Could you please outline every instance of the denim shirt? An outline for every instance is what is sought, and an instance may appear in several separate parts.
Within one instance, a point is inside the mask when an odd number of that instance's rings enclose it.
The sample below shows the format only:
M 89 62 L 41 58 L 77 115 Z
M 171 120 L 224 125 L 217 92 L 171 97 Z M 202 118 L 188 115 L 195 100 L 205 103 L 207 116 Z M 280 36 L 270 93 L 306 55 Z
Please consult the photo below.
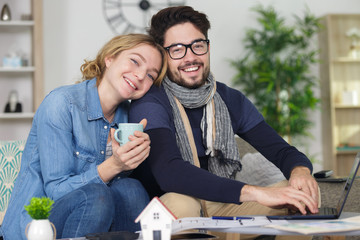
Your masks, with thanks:
M 26 239 L 25 234 L 26 225 L 32 220 L 24 209 L 32 197 L 48 196 L 55 201 L 70 192 L 90 183 L 99 183 L 104 184 L 97 171 L 97 166 L 105 160 L 106 147 L 109 131 L 112 126 L 105 118 L 103 114 L 96 85 L 96 78 L 81 83 L 57 88 L 47 95 L 35 114 L 31 130 L 22 156 L 21 169 L 15 183 L 9 204 L 1 229 L 3 236 L 5 240 L 20 239 Z M 125 101 L 119 105 L 114 118 L 114 123 L 127 122 L 129 102 Z

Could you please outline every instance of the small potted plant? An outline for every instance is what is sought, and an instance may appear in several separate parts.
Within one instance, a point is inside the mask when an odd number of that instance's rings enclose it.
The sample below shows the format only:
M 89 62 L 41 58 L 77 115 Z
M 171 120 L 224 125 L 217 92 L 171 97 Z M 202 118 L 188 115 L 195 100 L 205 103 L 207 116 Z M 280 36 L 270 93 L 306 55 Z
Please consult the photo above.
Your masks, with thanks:
M 47 197 L 34 197 L 30 200 L 30 204 L 25 206 L 25 209 L 33 220 L 29 223 L 26 229 L 26 235 L 29 240 L 52 240 L 56 238 L 56 231 L 54 226 L 48 219 L 54 201 Z

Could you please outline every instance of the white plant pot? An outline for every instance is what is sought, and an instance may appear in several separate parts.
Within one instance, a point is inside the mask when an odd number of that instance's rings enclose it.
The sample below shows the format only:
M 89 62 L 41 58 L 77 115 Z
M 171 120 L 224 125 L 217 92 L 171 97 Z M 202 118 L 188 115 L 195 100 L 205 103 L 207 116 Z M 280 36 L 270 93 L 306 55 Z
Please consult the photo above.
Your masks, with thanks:
M 28 239 L 29 240 L 52 240 L 56 239 L 56 231 L 54 225 L 47 219 L 35 220 L 33 219 L 27 226 L 25 232 Z

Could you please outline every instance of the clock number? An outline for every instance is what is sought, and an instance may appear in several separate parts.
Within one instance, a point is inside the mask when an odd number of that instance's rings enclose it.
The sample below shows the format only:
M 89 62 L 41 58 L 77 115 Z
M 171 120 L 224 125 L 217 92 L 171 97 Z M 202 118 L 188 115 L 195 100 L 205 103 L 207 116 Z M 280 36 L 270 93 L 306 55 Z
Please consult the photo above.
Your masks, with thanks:
M 117 32 L 120 32 L 124 34 L 134 32 L 136 29 L 136 27 L 130 23 L 126 21 L 126 20 L 122 14 L 120 13 L 117 14 L 108 18 L 108 20 L 113 29 Z
M 130 24 L 126 25 L 128 26 L 123 30 L 123 33 L 130 33 L 134 32 L 136 28 L 132 25 Z
M 108 18 L 109 23 L 114 26 L 116 27 L 125 22 L 125 20 L 124 16 L 120 13 L 117 14 Z
M 115 0 L 108 0 L 104 2 L 105 8 L 105 9 L 109 9 L 114 8 L 112 9 L 118 8 L 122 7 L 121 6 L 120 2 Z
M 104 15 L 108 23 L 112 29 L 116 34 L 123 34 L 135 32 L 139 32 L 146 33 L 145 29 L 149 22 L 153 14 L 154 14 L 159 10 L 165 7 L 170 6 L 174 6 L 183 5 L 185 2 L 185 0 L 158 0 L 154 1 L 150 0 L 103 0 L 103 7 Z

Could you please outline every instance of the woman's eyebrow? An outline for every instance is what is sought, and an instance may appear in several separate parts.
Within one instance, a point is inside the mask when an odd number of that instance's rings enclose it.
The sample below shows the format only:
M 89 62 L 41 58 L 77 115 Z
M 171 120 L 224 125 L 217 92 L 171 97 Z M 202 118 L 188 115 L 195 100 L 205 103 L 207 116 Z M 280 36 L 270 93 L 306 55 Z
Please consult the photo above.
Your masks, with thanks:
M 133 53 L 131 53 L 138 56 L 146 63 L 147 63 L 146 59 L 140 54 L 135 52 Z M 159 70 L 155 68 L 153 68 L 149 70 L 155 71 L 158 75 L 159 74 Z
M 138 56 L 146 63 L 147 62 L 145 58 L 140 54 L 136 52 L 133 52 L 135 53 L 131 53 Z

